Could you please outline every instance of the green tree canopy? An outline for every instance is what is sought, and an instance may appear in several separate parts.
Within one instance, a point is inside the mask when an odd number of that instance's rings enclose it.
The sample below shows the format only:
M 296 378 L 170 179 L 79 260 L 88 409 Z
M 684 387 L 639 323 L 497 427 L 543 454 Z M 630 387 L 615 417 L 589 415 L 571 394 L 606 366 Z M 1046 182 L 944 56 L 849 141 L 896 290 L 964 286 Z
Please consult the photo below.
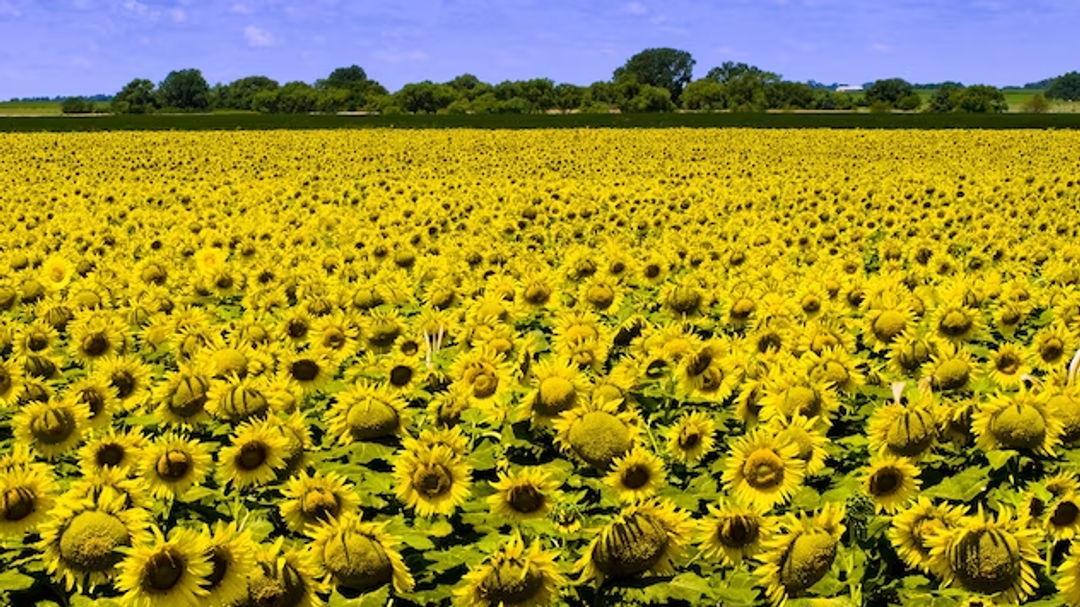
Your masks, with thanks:
M 727 61 L 718 66 L 712 68 L 706 73 L 706 78 L 717 82 L 723 84 L 733 79 L 747 75 L 755 77 L 765 83 L 780 82 L 780 76 L 775 73 L 763 70 L 758 67 L 742 62 L 737 62 Z
M 114 97 L 112 103 L 113 112 L 122 113 L 141 114 L 151 111 L 157 107 L 157 101 L 153 82 L 147 79 L 134 79 L 124 86 Z
M 1057 99 L 1071 101 L 1075 101 L 1080 100 L 1080 72 L 1074 71 L 1062 75 L 1054 79 L 1045 93 L 1045 97 L 1049 99 Z
M 896 106 L 901 99 L 909 96 L 915 93 L 913 86 L 905 80 L 899 78 L 877 79 L 866 89 L 864 94 L 867 101 L 871 103 L 885 104 L 891 106 Z
M 634 55 L 622 66 L 614 71 L 614 80 L 620 80 L 626 76 L 633 76 L 640 84 L 663 88 L 669 91 L 671 100 L 677 100 L 684 87 L 690 82 L 695 61 L 689 52 L 671 48 L 649 48 Z
M 184 109 L 206 109 L 209 105 L 209 87 L 200 70 L 192 68 L 170 72 L 163 81 L 159 84 L 157 92 L 162 106 Z

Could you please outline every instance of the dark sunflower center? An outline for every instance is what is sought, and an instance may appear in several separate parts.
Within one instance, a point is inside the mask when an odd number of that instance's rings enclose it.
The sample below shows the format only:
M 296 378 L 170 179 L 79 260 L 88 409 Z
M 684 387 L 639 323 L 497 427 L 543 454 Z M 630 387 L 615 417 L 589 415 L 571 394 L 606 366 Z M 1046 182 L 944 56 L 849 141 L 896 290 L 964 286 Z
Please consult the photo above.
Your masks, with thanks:
M 651 480 L 651 471 L 646 465 L 633 465 L 626 469 L 621 476 L 621 481 L 624 486 L 629 489 L 638 489 L 645 486 Z
M 38 334 L 34 334 L 29 337 L 27 341 L 27 348 L 34 352 L 39 352 L 48 346 L 48 340 L 46 336 Z
M 95 417 L 103 411 L 105 406 L 105 400 L 104 396 L 94 389 L 84 389 L 79 394 L 79 400 L 84 403 L 89 407 L 92 417 Z
M 870 480 L 870 493 L 875 496 L 880 497 L 885 497 L 893 494 L 901 487 L 903 480 L 903 475 L 898 469 L 887 467 L 879 470 L 874 473 Z
M 965 588 L 986 594 L 990 594 L 1007 590 L 1018 580 L 1021 574 L 1020 557 L 1012 551 L 1003 532 L 995 529 L 983 529 L 968 532 L 950 552 L 949 557 L 957 578 Z
M 743 474 L 747 483 L 756 489 L 771 489 L 780 485 L 784 478 L 784 463 L 778 455 L 770 449 L 758 449 L 749 455 L 743 465 Z
M 299 339 L 304 337 L 308 331 L 308 327 L 307 323 L 300 319 L 293 319 L 288 322 L 286 330 L 289 336 L 294 339 Z
M 211 549 L 210 560 L 213 568 L 210 574 L 205 578 L 207 583 L 207 589 L 212 590 L 218 586 L 224 578 L 229 568 L 230 560 L 228 551 L 223 546 L 215 546 Z
M 527 604 L 543 590 L 545 580 L 543 574 L 537 571 L 526 562 L 518 558 L 514 558 L 492 568 L 491 572 L 480 582 L 479 594 L 485 599 L 484 604 L 491 605 L 518 605 Z
M 262 442 L 252 441 L 242 445 L 239 453 L 235 460 L 238 467 L 247 471 L 255 470 L 262 466 L 266 460 L 268 455 L 268 449 Z
M 95 333 L 85 337 L 82 342 L 81 347 L 83 352 L 90 356 L 99 356 L 105 353 L 108 349 L 109 343 L 106 337 L 100 333 Z
M 998 358 L 996 362 L 996 366 L 999 372 L 1008 375 L 1012 375 L 1016 373 L 1020 366 L 1021 362 L 1017 355 L 1010 353 L 1002 353 Z
M 700 444 L 702 437 L 700 433 L 697 429 L 689 428 L 684 428 L 680 433 L 678 443 L 680 448 L 684 450 L 690 450 L 696 447 Z
M 697 376 L 702 374 L 709 368 L 712 363 L 713 357 L 711 353 L 707 349 L 693 356 L 688 363 L 688 373 L 692 376 Z
M 440 464 L 427 464 L 420 467 L 413 475 L 413 484 L 419 492 L 428 497 L 436 497 L 445 493 L 450 489 L 452 482 L 452 477 L 449 470 L 444 466 Z
M 159 458 L 156 464 L 156 468 L 159 476 L 167 480 L 174 481 L 184 478 L 192 466 L 192 460 L 189 454 L 180 450 L 173 449 L 168 451 Z
M 413 377 L 414 373 L 411 367 L 404 365 L 397 365 L 390 371 L 390 383 L 396 387 L 403 387 L 409 384 Z
M 731 548 L 742 548 L 756 541 L 759 532 L 759 528 L 756 522 L 751 518 L 745 515 L 740 514 L 732 516 L 723 522 L 720 528 L 717 539 L 724 545 Z
M 307 359 L 301 359 L 292 363 L 290 371 L 293 378 L 299 381 L 312 381 L 319 375 L 319 366 L 315 361 Z
M 123 446 L 117 443 L 108 443 L 100 446 L 96 453 L 96 461 L 99 466 L 104 467 L 114 467 L 119 465 L 124 459 L 126 452 Z
M 111 376 L 110 381 L 111 386 L 116 389 L 119 398 L 123 399 L 129 396 L 133 393 L 136 386 L 136 381 L 133 375 L 129 372 L 125 370 L 121 370 L 116 372 Z
M 142 584 L 145 589 L 152 591 L 166 591 L 176 586 L 182 578 L 185 567 L 184 557 L 170 548 L 151 556 L 145 565 Z
M 337 514 L 339 507 L 339 503 L 334 493 L 324 488 L 313 488 L 304 494 L 302 500 L 302 510 L 307 518 L 318 520 L 327 520 Z
M 0 498 L 0 509 L 3 513 L 3 519 L 7 521 L 14 522 L 24 519 L 35 511 L 35 493 L 26 487 L 14 487 L 6 490 Z
M 1052 362 L 1060 358 L 1064 352 L 1064 343 L 1059 339 L 1055 337 L 1046 340 L 1041 344 L 1039 352 L 1042 359 L 1047 362 Z
M 971 328 L 972 324 L 971 319 L 963 312 L 958 310 L 954 310 L 947 313 L 942 319 L 939 325 L 941 331 L 950 337 L 958 337 L 963 335 Z
M 1074 525 L 1077 521 L 1080 514 L 1080 509 L 1077 504 L 1071 501 L 1063 501 L 1057 505 L 1051 518 L 1051 523 L 1058 527 L 1066 527 Z
M 543 496 L 536 487 L 530 484 L 511 487 L 508 493 L 507 500 L 511 507 L 518 512 L 525 514 L 531 513 L 537 511 L 543 506 L 545 501 Z

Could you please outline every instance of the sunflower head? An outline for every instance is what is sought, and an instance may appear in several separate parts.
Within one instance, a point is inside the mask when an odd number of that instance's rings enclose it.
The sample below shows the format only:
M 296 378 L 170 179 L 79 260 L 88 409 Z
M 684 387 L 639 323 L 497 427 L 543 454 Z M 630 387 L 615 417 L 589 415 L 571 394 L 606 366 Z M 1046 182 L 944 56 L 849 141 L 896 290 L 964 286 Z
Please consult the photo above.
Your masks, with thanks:
M 413 581 L 400 555 L 393 547 L 393 541 L 380 525 L 362 522 L 357 514 L 349 513 L 339 519 L 330 521 L 314 529 L 309 552 L 328 577 L 344 588 L 360 592 L 367 592 L 391 583 L 397 591 L 402 592 L 412 589 Z
M 638 429 L 632 417 L 625 412 L 618 412 L 618 402 L 612 402 L 594 403 L 567 411 L 556 421 L 557 439 L 564 450 L 572 453 L 588 464 L 600 470 L 607 470 L 614 460 L 628 451 L 632 446 Z
M 667 502 L 649 501 L 625 508 L 614 520 L 610 522 L 590 544 L 578 566 L 583 572 L 585 578 L 608 579 L 625 579 L 647 574 L 665 574 L 673 571 L 672 563 L 681 551 L 690 528 L 686 515 L 678 511 Z
M 466 574 L 464 579 L 465 585 L 455 592 L 471 607 L 528 606 L 549 605 L 567 579 L 558 572 L 553 555 L 543 550 L 537 542 L 526 548 L 520 536 L 515 536 L 495 550 L 482 565 Z

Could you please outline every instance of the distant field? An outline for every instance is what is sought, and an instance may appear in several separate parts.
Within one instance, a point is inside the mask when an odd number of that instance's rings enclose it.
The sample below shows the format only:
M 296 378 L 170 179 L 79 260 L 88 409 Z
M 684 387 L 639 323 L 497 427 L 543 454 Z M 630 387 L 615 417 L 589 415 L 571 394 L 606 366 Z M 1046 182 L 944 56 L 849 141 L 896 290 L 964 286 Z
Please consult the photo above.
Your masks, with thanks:
M 115 115 L 87 117 L 39 116 L 0 117 L 0 132 L 140 130 L 262 130 L 270 129 L 457 128 L 497 129 L 560 128 L 620 128 L 639 127 L 652 128 L 685 127 L 930 129 L 955 128 L 1006 129 L 1029 128 L 1080 129 L 1080 113 L 1048 114 L 928 114 L 922 113 L 896 114 L 791 112 L 787 113 L 683 113 L 527 115 L 425 115 L 369 116 L 258 114 Z
M 0 116 L 27 116 L 58 115 L 61 113 L 60 108 L 60 103 L 56 102 L 0 102 Z

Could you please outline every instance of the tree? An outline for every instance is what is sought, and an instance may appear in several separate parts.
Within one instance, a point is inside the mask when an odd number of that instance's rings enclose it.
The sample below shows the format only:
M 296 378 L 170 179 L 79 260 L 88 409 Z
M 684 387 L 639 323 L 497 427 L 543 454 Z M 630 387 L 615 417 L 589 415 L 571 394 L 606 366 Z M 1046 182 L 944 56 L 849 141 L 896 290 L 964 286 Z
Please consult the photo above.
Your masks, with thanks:
M 492 90 L 493 86 L 482 81 L 473 74 L 466 73 L 458 76 L 445 84 L 457 92 L 459 96 L 470 101 Z
M 917 111 L 923 104 L 922 98 L 917 92 L 913 92 L 902 97 L 896 101 L 895 106 L 898 109 L 905 111 Z
M 170 72 L 163 81 L 159 84 L 157 92 L 162 106 L 183 109 L 206 109 L 209 105 L 209 87 L 200 70 L 192 68 Z
M 1007 111 L 1008 105 L 1004 94 L 994 86 L 986 85 L 972 85 L 963 89 L 958 96 L 956 109 L 966 112 L 989 113 L 1001 113 Z
M 670 91 L 666 88 L 649 85 L 643 85 L 634 97 L 630 99 L 623 109 L 628 111 L 639 112 L 653 112 L 670 111 L 676 108 L 672 100 Z
M 147 79 L 134 79 L 122 88 L 114 97 L 112 103 L 113 112 L 119 113 L 142 114 L 157 108 L 154 83 Z
M 664 88 L 669 91 L 671 100 L 678 100 L 683 88 L 690 82 L 695 62 L 690 53 L 672 48 L 649 48 L 634 55 L 622 66 L 614 71 L 614 80 L 620 80 L 623 76 L 632 75 L 640 84 Z
M 936 88 L 930 97 L 928 104 L 928 111 L 933 112 L 949 112 L 956 108 L 958 100 L 959 93 L 964 89 L 963 85 L 957 82 L 944 82 Z
M 554 95 L 554 107 L 564 111 L 570 110 L 580 107 L 584 99 L 585 91 L 582 87 L 567 83 L 561 83 L 555 86 Z
M 767 99 L 765 91 L 768 81 L 768 73 L 752 72 L 745 72 L 731 78 L 724 83 L 724 87 L 728 106 L 732 111 L 761 111 L 767 107 Z
M 1046 91 L 1045 96 L 1048 99 L 1057 99 L 1069 101 L 1075 101 L 1080 100 L 1080 72 L 1074 71 L 1062 75 L 1054 79 Z
M 812 106 L 814 99 L 814 90 L 810 85 L 796 82 L 782 81 L 764 85 L 764 90 L 767 107 L 774 109 L 805 109 Z
M 1049 109 L 1050 105 L 1043 93 L 1036 93 L 1034 96 L 1023 104 L 1024 111 L 1032 113 L 1046 113 Z
M 327 78 L 318 80 L 315 85 L 315 89 L 319 91 L 327 105 L 328 110 L 358 109 L 369 106 L 374 98 L 389 93 L 382 85 L 368 77 L 366 73 L 360 66 L 353 65 L 334 69 Z M 329 91 L 343 91 L 346 93 L 336 92 Z
M 278 82 L 265 76 L 256 75 L 238 79 L 225 86 L 221 94 L 220 105 L 227 108 L 247 110 L 253 109 L 253 102 L 255 95 L 262 91 L 273 91 L 280 87 Z
M 685 87 L 680 98 L 682 106 L 687 109 L 696 110 L 712 110 L 723 109 L 727 103 L 725 87 L 714 79 L 704 78 L 690 83 Z
M 706 78 L 717 82 L 723 84 L 733 79 L 747 74 L 756 76 L 766 82 L 775 82 L 780 80 L 780 76 L 774 73 L 765 71 L 755 66 L 740 62 L 726 61 L 719 66 L 711 68 L 706 74 Z
M 394 95 L 396 103 L 405 111 L 413 113 L 434 113 L 441 109 L 448 107 L 456 98 L 454 90 L 447 85 L 437 84 L 430 81 L 406 84 L 398 91 Z
M 77 96 L 65 98 L 61 105 L 61 110 L 63 114 L 79 114 L 92 113 L 94 110 L 94 103 L 86 98 Z
M 888 79 L 880 79 L 875 81 L 866 89 L 864 94 L 866 99 L 871 103 L 880 103 L 895 107 L 900 100 L 915 93 L 913 86 L 905 80 L 898 78 L 892 78 Z

